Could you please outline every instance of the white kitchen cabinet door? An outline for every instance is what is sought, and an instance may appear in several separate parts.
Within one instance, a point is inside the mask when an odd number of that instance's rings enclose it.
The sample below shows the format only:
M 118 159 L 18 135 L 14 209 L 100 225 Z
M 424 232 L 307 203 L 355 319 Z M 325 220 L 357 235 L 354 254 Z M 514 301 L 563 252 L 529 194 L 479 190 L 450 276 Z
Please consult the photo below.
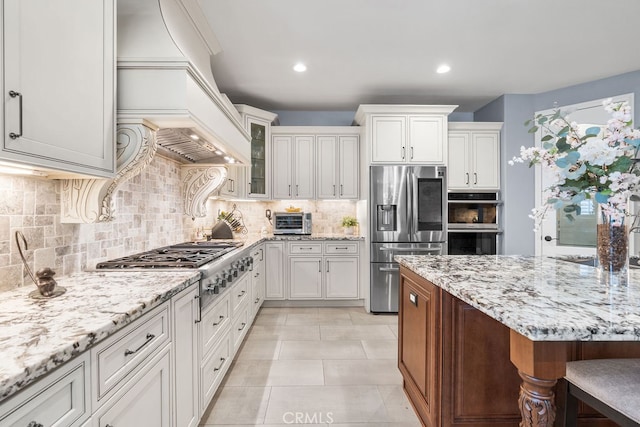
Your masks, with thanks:
M 265 300 L 284 300 L 286 296 L 285 289 L 285 273 L 284 269 L 285 251 L 285 242 L 268 242 L 264 244 L 265 258 Z
M 175 398 L 175 412 L 176 426 L 193 427 L 198 426 L 199 416 L 199 410 L 198 405 L 200 400 L 199 391 L 198 326 L 199 319 L 199 290 L 197 284 L 172 299 L 173 325 L 173 346 L 174 356 L 173 363 Z
M 272 147 L 272 195 L 274 199 L 290 199 L 294 197 L 293 188 L 293 136 L 278 136 L 273 136 Z
M 252 117 L 247 117 L 247 128 L 251 135 L 251 164 L 248 173 L 248 180 L 247 185 L 248 197 L 259 199 L 268 199 L 270 195 L 269 193 L 271 173 L 270 144 L 270 122 Z
M 167 427 L 173 426 L 171 418 L 173 406 L 171 402 L 170 357 L 170 345 L 166 347 L 151 359 L 145 367 L 141 370 L 92 417 L 94 427 L 104 427 L 108 426 L 121 427 L 137 427 L 144 426 Z
M 444 132 L 444 117 L 440 116 L 409 116 L 409 137 L 407 159 L 410 163 L 429 164 L 444 164 L 445 160 L 446 148 Z
M 315 136 L 295 136 L 294 141 L 294 164 L 293 162 L 294 175 L 293 186 L 294 198 L 301 199 L 315 199 Z
M 77 358 L 70 361 L 14 396 L 0 403 L 0 426 L 12 427 L 35 426 L 58 426 L 63 427 L 80 426 L 89 417 L 91 410 L 89 397 L 90 393 L 90 384 L 89 353 L 85 352 Z
M 322 292 L 322 257 L 289 257 L 289 264 L 290 290 L 289 299 L 293 300 L 302 299 L 320 299 L 323 297 Z
M 317 137 L 316 141 L 317 147 L 317 162 L 318 166 L 317 187 L 317 199 L 333 199 L 338 198 L 339 188 L 337 169 L 338 163 L 338 152 L 337 148 L 338 140 L 338 136 L 332 136 L 322 135 Z
M 359 191 L 359 140 L 358 136 L 339 136 L 339 150 L 338 183 L 339 181 L 338 196 L 341 199 L 358 199 Z
M 471 181 L 474 189 L 499 189 L 499 134 L 496 132 L 476 132 L 471 135 L 472 141 L 472 162 L 471 167 L 473 175 Z
M 385 163 L 404 162 L 407 156 L 406 149 L 406 124 L 407 120 L 406 116 L 381 116 L 373 115 L 371 119 L 372 154 L 371 163 Z
M 326 294 L 326 299 L 358 299 L 358 294 L 359 283 L 358 274 L 359 266 L 358 257 L 338 257 L 334 256 L 325 258 L 325 272 Z
M 4 72 L 2 82 L 3 103 L 2 107 L 3 143 L 0 149 L 0 160 L 9 161 L 68 172 L 105 177 L 113 176 L 115 169 L 115 0 L 29 0 L 4 0 L 2 4 L 3 42 L 2 68 Z
M 220 196 L 235 197 L 237 194 L 238 168 L 231 165 L 226 166 L 227 171 L 227 175 L 226 179 L 219 192 Z
M 469 168 L 471 152 L 470 147 L 470 134 L 466 132 L 449 131 L 448 152 L 448 164 L 447 177 L 449 189 L 465 189 L 469 188 L 471 178 Z
M 252 250 L 253 264 L 253 268 L 251 272 L 252 290 L 252 297 L 251 301 L 252 309 L 252 321 L 264 301 L 265 293 L 265 270 L 264 249 L 262 244 Z

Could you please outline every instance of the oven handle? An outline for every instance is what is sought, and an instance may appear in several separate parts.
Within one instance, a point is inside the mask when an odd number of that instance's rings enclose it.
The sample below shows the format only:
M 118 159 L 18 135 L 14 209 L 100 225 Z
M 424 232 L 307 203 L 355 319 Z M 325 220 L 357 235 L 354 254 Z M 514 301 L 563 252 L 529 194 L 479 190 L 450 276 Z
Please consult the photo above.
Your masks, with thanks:
M 195 295 L 194 298 L 196 301 L 198 306 L 197 310 L 198 314 L 198 318 L 196 319 L 195 319 L 194 323 L 200 323 L 202 318 L 202 313 L 201 306 L 200 295 L 198 294 L 199 295 Z
M 449 228 L 447 233 L 475 233 L 496 234 L 502 234 L 504 230 L 498 229 L 487 229 L 479 228 L 475 229 L 473 228 L 455 229 Z
M 382 272 L 394 272 L 399 271 L 399 268 L 387 267 L 382 267 L 378 269 L 378 270 Z
M 378 249 L 381 251 L 388 251 L 407 252 L 432 252 L 439 251 L 443 248 L 398 248 L 382 247 Z M 437 242 L 440 243 L 446 243 L 444 242 Z

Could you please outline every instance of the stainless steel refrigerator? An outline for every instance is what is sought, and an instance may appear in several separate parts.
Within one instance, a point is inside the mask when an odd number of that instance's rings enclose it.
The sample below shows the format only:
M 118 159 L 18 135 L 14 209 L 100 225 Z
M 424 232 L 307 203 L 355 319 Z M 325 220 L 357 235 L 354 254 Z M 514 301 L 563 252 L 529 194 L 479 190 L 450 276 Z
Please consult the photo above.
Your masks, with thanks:
M 392 258 L 398 254 L 446 254 L 447 195 L 446 186 L 446 168 L 439 166 L 393 166 L 370 166 L 370 216 L 369 220 L 371 241 L 371 311 L 377 313 L 392 313 L 398 311 L 399 266 Z

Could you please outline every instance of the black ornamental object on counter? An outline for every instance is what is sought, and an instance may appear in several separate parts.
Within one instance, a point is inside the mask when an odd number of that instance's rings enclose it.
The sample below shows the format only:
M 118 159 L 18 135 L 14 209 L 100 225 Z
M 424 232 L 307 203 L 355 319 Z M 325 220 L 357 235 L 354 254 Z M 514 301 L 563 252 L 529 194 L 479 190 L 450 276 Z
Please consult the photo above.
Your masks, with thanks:
M 65 288 L 57 286 L 57 281 L 52 277 L 56 274 L 54 270 L 48 267 L 45 267 L 37 271 L 34 275 L 27 263 L 23 253 L 23 249 L 21 245 L 21 240 L 24 245 L 24 250 L 28 250 L 28 243 L 22 232 L 16 230 L 15 237 L 17 247 L 25 268 L 30 277 L 39 290 L 30 293 L 29 296 L 33 298 L 51 298 L 62 295 L 66 290 Z

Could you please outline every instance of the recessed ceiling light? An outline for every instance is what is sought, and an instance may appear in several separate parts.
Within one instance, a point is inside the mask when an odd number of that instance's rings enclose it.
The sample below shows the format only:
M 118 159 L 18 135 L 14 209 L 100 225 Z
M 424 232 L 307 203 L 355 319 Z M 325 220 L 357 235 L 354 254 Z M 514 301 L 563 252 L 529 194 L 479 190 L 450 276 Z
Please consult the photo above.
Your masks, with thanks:
M 190 134 L 190 137 L 194 140 L 198 140 L 200 139 L 198 135 L 196 134 Z
M 449 72 L 451 69 L 451 67 L 450 66 L 446 64 L 443 64 L 439 66 L 436 71 L 437 73 L 442 74 Z
M 303 63 L 298 63 L 294 65 L 293 69 L 297 72 L 305 72 L 307 69 L 306 65 Z
M 220 150 L 215 150 L 215 154 L 220 155 L 221 155 L 224 153 Z

